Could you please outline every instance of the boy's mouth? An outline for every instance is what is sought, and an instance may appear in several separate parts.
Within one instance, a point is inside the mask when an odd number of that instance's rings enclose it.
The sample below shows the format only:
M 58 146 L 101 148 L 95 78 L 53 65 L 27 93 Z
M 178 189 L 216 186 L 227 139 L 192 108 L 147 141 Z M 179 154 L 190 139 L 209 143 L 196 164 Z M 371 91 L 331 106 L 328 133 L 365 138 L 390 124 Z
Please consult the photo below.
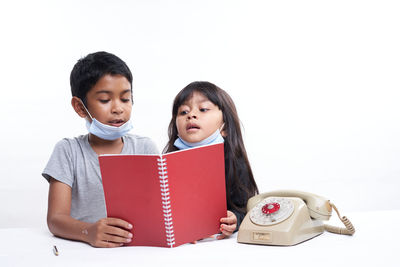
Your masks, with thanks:
M 120 119 L 115 119 L 117 120 L 113 120 L 109 121 L 109 124 L 112 126 L 118 127 L 124 124 L 125 122 L 124 120 Z

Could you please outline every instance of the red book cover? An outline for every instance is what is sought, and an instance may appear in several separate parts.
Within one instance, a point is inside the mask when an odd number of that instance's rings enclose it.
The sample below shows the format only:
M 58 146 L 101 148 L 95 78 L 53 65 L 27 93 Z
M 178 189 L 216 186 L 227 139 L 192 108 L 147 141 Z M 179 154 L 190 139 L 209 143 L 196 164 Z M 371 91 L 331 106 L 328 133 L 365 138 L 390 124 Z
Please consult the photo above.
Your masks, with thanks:
M 108 217 L 120 218 L 129 222 L 133 225 L 133 240 L 127 245 L 138 246 L 149 246 L 172 247 L 204 238 L 219 232 L 220 218 L 227 216 L 225 181 L 224 152 L 223 144 L 217 144 L 178 151 L 160 155 L 100 155 L 99 160 Z

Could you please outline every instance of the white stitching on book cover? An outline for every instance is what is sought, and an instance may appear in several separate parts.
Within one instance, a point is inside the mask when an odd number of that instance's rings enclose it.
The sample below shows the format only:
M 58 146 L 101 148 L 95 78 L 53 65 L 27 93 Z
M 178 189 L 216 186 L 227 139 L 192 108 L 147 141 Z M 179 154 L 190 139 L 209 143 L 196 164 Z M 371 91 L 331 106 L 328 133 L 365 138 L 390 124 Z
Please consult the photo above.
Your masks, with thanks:
M 171 247 L 175 244 L 174 232 L 172 218 L 171 206 L 170 201 L 169 190 L 168 179 L 168 175 L 166 159 L 160 156 L 160 158 L 156 160 L 158 161 L 159 179 L 160 183 L 161 195 L 163 210 L 165 227 L 166 235 L 167 245 Z

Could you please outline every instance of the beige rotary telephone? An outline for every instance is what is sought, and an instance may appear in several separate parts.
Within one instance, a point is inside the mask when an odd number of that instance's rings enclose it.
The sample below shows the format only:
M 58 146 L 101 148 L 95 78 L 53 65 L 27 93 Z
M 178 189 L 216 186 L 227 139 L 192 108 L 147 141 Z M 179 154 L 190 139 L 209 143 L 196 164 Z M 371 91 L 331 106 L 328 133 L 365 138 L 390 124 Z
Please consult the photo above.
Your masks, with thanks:
M 326 230 L 330 232 L 349 235 L 353 235 L 355 230 L 350 221 L 345 217 L 341 217 L 336 207 L 328 200 L 320 196 L 314 194 L 292 190 L 286 191 L 273 191 L 254 196 L 248 200 L 247 207 L 248 212 L 241 225 L 238 232 L 237 241 L 241 243 L 245 243 L 288 246 L 300 243 L 321 234 Z M 333 207 L 340 219 L 344 224 L 346 228 L 337 227 L 329 225 L 324 225 L 321 220 L 329 220 Z

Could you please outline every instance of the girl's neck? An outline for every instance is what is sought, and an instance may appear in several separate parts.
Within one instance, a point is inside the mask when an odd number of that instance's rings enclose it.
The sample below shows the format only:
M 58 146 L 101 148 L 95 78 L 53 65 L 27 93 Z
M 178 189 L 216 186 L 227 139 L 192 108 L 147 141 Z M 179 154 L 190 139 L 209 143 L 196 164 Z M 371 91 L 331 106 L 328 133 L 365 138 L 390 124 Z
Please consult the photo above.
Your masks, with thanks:
M 89 133 L 89 143 L 90 145 L 97 155 L 104 154 L 120 154 L 122 151 L 124 145 L 122 137 L 115 140 L 105 140 L 98 137 L 94 135 Z

